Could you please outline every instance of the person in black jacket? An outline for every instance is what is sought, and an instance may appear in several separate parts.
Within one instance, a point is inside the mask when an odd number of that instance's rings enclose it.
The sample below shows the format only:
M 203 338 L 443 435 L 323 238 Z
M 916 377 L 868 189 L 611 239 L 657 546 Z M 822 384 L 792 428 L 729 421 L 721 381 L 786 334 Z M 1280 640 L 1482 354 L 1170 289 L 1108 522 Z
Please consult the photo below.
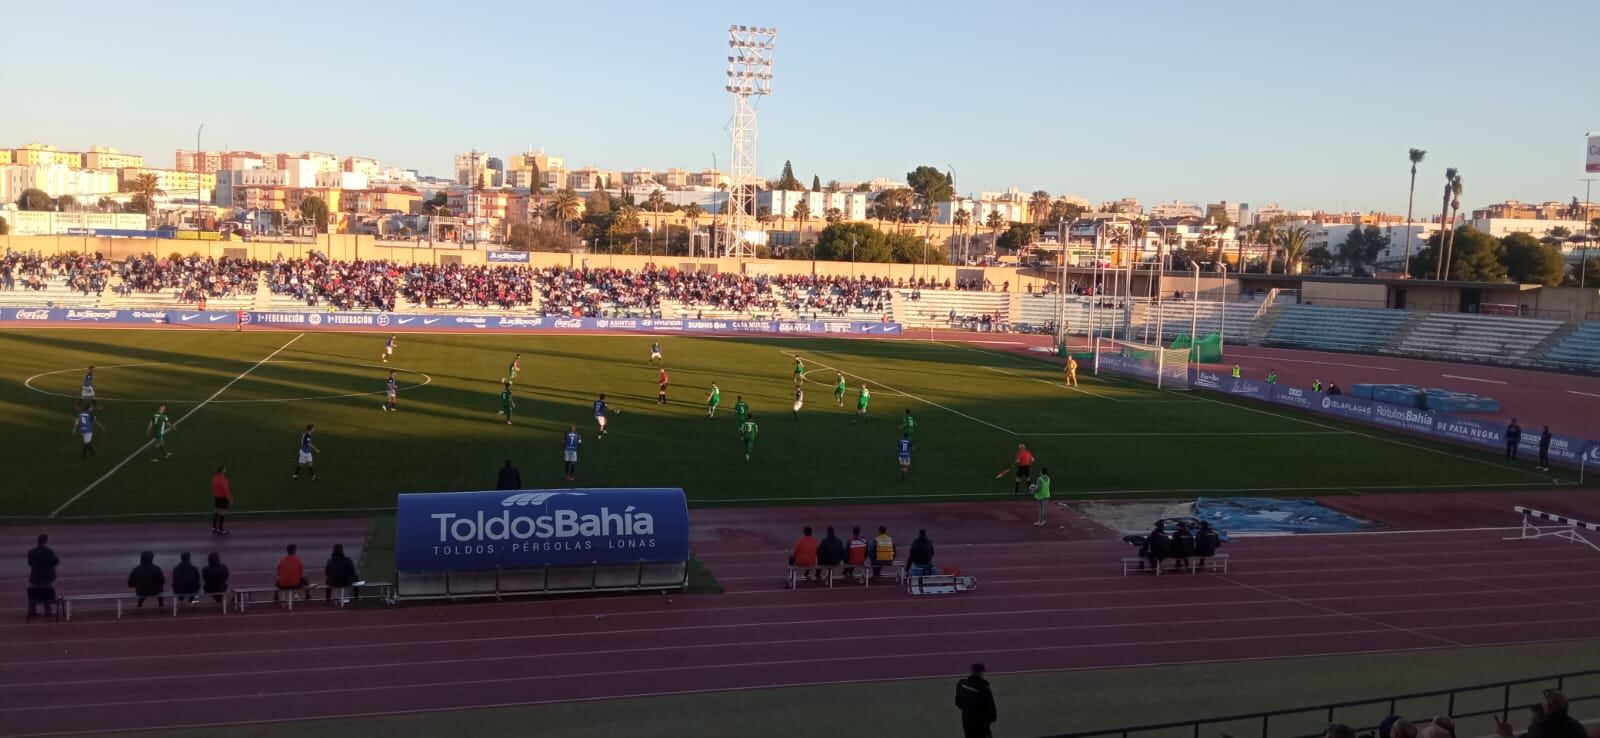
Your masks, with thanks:
M 1158 520 L 1150 533 L 1146 537 L 1140 553 L 1152 569 L 1158 568 L 1162 559 L 1167 557 L 1169 549 L 1169 539 L 1164 530 L 1162 522 Z M 1144 563 L 1141 563 L 1141 571 L 1144 567 Z
M 1198 560 L 1196 566 L 1197 570 L 1204 569 L 1208 559 L 1216 553 L 1221 544 L 1220 536 L 1210 525 L 1208 521 L 1200 521 L 1199 528 L 1195 535 L 1194 553 Z
M 27 553 L 29 576 L 27 591 L 28 597 L 28 619 L 37 615 L 37 607 L 43 604 L 44 614 L 48 616 L 52 614 L 57 598 L 54 586 L 57 576 L 56 570 L 61 561 L 48 545 L 49 538 L 47 534 L 40 534 L 37 538 L 37 545 Z
M 833 527 L 829 526 L 824 537 L 819 544 L 817 554 L 817 563 L 819 567 L 829 567 L 838 566 L 844 562 L 846 557 L 846 549 L 843 541 L 838 538 Z
M 1507 427 L 1504 434 L 1506 444 L 1505 459 L 1508 463 L 1518 460 L 1518 449 L 1522 432 L 1521 428 L 1516 418 L 1513 418 Z
M 208 562 L 201 572 L 203 591 L 212 596 L 214 600 L 220 603 L 229 588 L 229 582 L 230 572 L 228 567 L 222 563 L 220 556 L 217 552 L 211 552 L 208 556 Z
M 965 738 L 990 738 L 992 734 L 992 724 L 997 721 L 997 707 L 989 683 L 984 677 L 985 668 L 982 663 L 972 665 L 970 675 L 957 682 L 955 702 L 961 713 L 963 734 Z
M 1184 522 L 1178 521 L 1169 542 L 1169 556 L 1174 560 L 1175 570 L 1183 570 L 1189 566 L 1189 560 L 1195 549 L 1195 538 Z
M 517 490 L 522 488 L 522 482 L 519 469 L 513 465 L 512 460 L 506 459 L 503 467 L 499 469 L 497 480 L 496 490 Z
M 1520 738 L 1587 738 L 1587 731 L 1583 724 L 1569 715 L 1568 701 L 1564 694 L 1554 689 L 1548 689 L 1543 692 L 1542 703 L 1543 716 L 1535 719 L 1531 722 L 1528 729 Z M 1502 738 L 1518 738 L 1510 724 L 1496 715 L 1497 734 Z
M 159 567 L 153 563 L 154 553 L 150 551 L 143 551 L 140 556 L 140 563 L 130 571 L 127 581 L 127 586 L 133 589 L 137 598 L 136 605 L 141 608 L 148 597 L 155 597 L 159 608 L 163 603 L 163 594 L 166 582 L 165 575 Z
M 924 576 L 934 574 L 933 562 L 934 552 L 934 547 L 925 530 L 919 530 L 918 535 L 911 544 L 907 561 L 908 576 Z
M 1552 434 L 1547 424 L 1543 429 L 1539 439 L 1539 461 L 1538 470 L 1543 471 L 1550 471 L 1549 453 L 1549 449 L 1552 439 Z
M 176 598 L 185 599 L 192 603 L 198 601 L 198 596 L 201 590 L 201 577 L 199 569 L 191 562 L 191 554 L 183 551 L 180 555 L 180 561 L 173 569 L 171 573 L 172 592 Z
M 324 599 L 330 603 L 334 588 L 352 588 L 352 597 L 359 598 L 359 591 L 352 586 L 360 579 L 354 561 L 345 554 L 342 544 L 335 544 L 325 567 L 326 587 Z

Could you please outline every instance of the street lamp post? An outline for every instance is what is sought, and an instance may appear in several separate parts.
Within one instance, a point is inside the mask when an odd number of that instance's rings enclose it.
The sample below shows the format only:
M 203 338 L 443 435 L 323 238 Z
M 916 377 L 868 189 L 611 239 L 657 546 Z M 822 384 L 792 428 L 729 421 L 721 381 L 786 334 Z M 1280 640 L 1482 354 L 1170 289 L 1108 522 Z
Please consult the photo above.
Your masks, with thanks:
M 1590 217 L 1591 209 L 1591 186 L 1597 178 L 1585 178 L 1580 180 L 1585 183 L 1585 206 L 1582 225 L 1584 240 L 1583 252 L 1580 263 L 1579 276 L 1580 288 L 1584 288 L 1586 284 L 1587 259 L 1589 247 L 1593 237 L 1591 233 L 1592 221 Z
M 203 122 L 198 128 L 196 135 L 195 164 L 196 188 L 196 206 L 194 224 L 197 232 L 200 228 L 201 191 L 203 184 L 203 169 L 201 149 L 201 136 L 205 126 Z
M 1065 274 L 1067 253 L 1065 223 L 1064 218 L 1058 218 L 1058 244 L 1060 248 L 1058 255 L 1057 303 L 1056 320 L 1056 341 L 1058 356 L 1067 354 L 1066 347 L 1065 292 Z

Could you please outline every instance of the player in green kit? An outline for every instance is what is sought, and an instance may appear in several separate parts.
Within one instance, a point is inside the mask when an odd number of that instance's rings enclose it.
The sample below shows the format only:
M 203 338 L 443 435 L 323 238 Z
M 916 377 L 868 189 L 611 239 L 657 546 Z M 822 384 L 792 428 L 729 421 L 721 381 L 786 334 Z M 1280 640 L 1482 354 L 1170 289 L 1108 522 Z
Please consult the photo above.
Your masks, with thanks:
M 707 418 L 714 418 L 715 413 L 720 402 L 720 389 L 714 382 L 710 389 L 707 400 Z
M 916 427 L 916 422 L 909 409 L 905 410 L 901 426 L 903 438 L 907 440 L 914 440 L 914 436 Z
M 165 458 L 170 458 L 174 455 L 168 450 L 165 444 L 165 434 L 174 428 L 167 414 L 166 406 L 163 404 L 158 406 L 156 411 L 147 427 L 147 434 L 153 437 L 153 448 L 156 454 L 150 461 L 158 462 Z
M 517 353 L 509 365 L 507 372 L 507 383 L 514 383 L 520 371 L 520 353 Z
M 742 396 L 738 396 L 734 407 L 734 411 L 736 415 L 736 423 L 741 426 L 748 420 L 749 414 L 749 406 Z
M 853 423 L 859 420 L 864 423 L 870 399 L 870 392 L 864 383 L 861 387 L 857 404 L 856 419 L 853 419 Z
M 506 424 L 512 424 L 512 418 L 515 405 L 512 395 L 512 389 L 510 379 L 503 381 L 502 390 L 500 397 L 500 409 L 498 413 L 506 418 Z
M 800 357 L 796 356 L 793 371 L 794 385 L 802 385 L 805 380 L 805 370 L 803 362 Z
M 834 388 L 834 397 L 838 406 L 843 407 L 845 402 L 845 397 L 847 389 L 846 381 L 842 373 L 837 373 L 837 382 Z
M 739 431 L 743 440 L 745 460 L 749 462 L 759 432 L 759 428 L 753 416 L 749 416 L 739 425 Z

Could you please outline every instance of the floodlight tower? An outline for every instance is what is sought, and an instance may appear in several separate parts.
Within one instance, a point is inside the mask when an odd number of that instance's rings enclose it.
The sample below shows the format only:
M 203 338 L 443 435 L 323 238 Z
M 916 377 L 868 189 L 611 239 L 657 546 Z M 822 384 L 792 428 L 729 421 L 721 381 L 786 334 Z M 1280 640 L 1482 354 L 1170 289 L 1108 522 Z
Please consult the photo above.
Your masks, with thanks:
M 773 55 L 777 30 L 773 28 L 732 25 L 728 30 L 729 47 L 726 90 L 734 96 L 734 110 L 731 129 L 732 147 L 732 164 L 727 202 L 725 256 L 748 258 L 755 256 L 755 248 L 749 236 L 755 215 L 754 195 L 759 181 L 756 162 L 758 125 L 756 112 L 750 101 L 753 96 L 771 94 Z

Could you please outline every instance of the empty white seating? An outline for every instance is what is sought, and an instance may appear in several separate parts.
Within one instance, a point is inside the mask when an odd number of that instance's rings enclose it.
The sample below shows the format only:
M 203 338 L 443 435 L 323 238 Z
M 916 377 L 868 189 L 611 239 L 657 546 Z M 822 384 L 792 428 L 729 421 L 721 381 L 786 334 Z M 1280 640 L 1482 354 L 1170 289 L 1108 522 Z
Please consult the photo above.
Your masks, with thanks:
M 1375 352 L 1391 339 L 1410 314 L 1402 310 L 1363 308 L 1329 307 L 1293 304 L 1286 306 L 1261 344 L 1268 346 L 1358 352 Z
M 1423 357 L 1493 363 L 1525 363 L 1530 351 L 1561 326 L 1561 321 L 1504 316 L 1440 313 L 1429 313 L 1406 333 L 1393 353 Z
M 1534 362 L 1536 365 L 1571 371 L 1600 372 L 1600 319 L 1582 323 L 1572 332 L 1565 336 Z
M 946 328 L 951 326 L 950 313 L 954 311 L 957 326 L 963 317 L 991 316 L 998 322 L 1008 321 L 1010 293 L 974 291 L 925 289 L 918 291 L 902 288 L 893 289 L 892 307 L 894 320 L 908 327 L 931 328 Z M 914 293 L 918 295 L 920 299 L 911 299 Z
M 0 290 L 0 307 L 45 307 L 68 308 L 96 308 L 99 304 L 101 297 L 92 291 L 85 295 L 82 291 L 66 287 L 60 279 L 52 278 L 44 290 L 23 289 L 19 287 L 13 290 Z

